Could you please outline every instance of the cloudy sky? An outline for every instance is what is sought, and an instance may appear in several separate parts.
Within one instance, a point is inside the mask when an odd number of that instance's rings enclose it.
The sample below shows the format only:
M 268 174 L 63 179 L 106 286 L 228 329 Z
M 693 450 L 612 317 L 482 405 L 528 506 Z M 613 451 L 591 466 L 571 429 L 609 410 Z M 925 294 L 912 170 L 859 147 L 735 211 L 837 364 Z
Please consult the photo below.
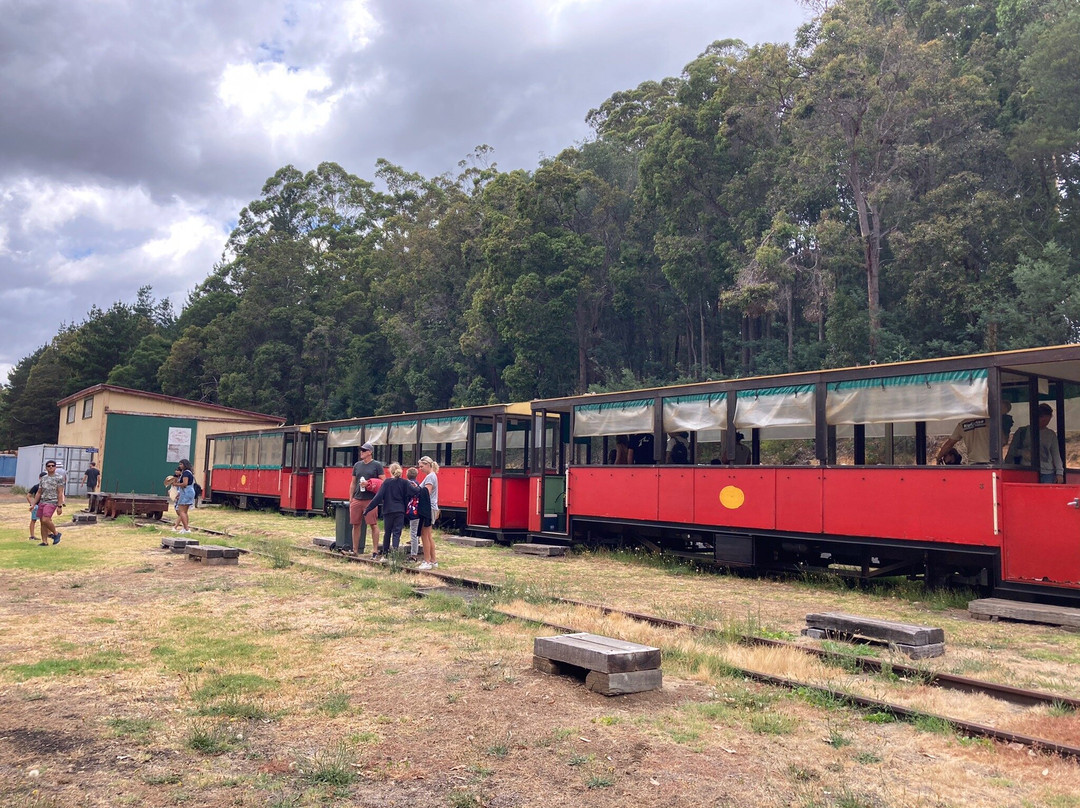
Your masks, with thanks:
M 429 177 L 450 171 L 479 144 L 490 145 L 499 169 L 535 168 L 539 160 L 589 137 L 585 114 L 615 92 L 675 74 L 716 39 L 737 38 L 749 43 L 789 41 L 809 12 L 793 0 L 382 0 L 0 0 L 0 380 L 22 358 L 50 340 L 61 324 L 82 322 L 91 306 L 133 301 L 139 286 L 150 283 L 157 298 L 169 297 L 179 314 L 189 291 L 210 272 L 240 209 L 258 195 L 264 181 L 286 163 L 305 171 L 328 159 L 369 180 L 380 157 Z

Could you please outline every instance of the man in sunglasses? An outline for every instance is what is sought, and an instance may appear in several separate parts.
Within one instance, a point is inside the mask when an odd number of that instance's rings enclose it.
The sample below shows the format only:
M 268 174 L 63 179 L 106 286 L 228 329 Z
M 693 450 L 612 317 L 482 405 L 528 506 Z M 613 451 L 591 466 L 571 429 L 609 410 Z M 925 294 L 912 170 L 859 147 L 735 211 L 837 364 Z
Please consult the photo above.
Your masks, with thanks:
M 42 540 L 38 546 L 45 546 L 49 544 L 49 539 L 54 545 L 60 542 L 62 534 L 57 531 L 53 519 L 61 514 L 65 501 L 64 478 L 57 474 L 56 462 L 48 460 L 45 465 L 45 475 L 40 478 L 34 505 L 38 505 L 38 515 L 41 527 L 41 534 Z

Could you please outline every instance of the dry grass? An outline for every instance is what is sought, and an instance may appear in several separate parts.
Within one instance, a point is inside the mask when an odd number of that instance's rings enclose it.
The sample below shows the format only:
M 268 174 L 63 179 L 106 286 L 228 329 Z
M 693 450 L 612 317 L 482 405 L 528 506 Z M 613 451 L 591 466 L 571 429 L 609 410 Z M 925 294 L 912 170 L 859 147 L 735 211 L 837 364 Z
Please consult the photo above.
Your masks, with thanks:
M 728 675 L 725 665 L 743 664 L 841 682 L 847 675 L 791 655 L 743 649 L 724 640 L 653 629 L 589 610 L 550 606 L 545 597 L 556 594 L 730 626 L 794 633 L 807 612 L 828 608 L 945 626 L 950 652 L 938 665 L 986 665 L 991 673 L 1041 677 L 1048 666 L 1064 688 L 1077 689 L 1077 638 L 1046 629 L 966 622 L 961 614 L 927 613 L 920 605 L 826 590 L 632 565 L 601 556 L 550 560 L 439 544 L 441 568 L 510 585 L 520 597 L 498 608 L 659 646 L 665 652 L 665 687 L 657 692 L 605 700 L 570 679 L 538 675 L 529 667 L 536 626 L 502 619 L 482 605 L 411 597 L 415 577 L 320 557 L 293 555 L 301 563 L 277 570 L 260 557 L 244 556 L 239 567 L 204 568 L 157 549 L 158 531 L 113 524 L 67 530 L 57 548 L 32 548 L 23 536 L 24 510 L 11 498 L 0 510 L 0 802 L 16 806 L 121 805 L 257 805 L 562 806 L 568 801 L 589 805 L 934 806 L 1080 806 L 1077 765 L 899 723 L 876 724 L 857 711 L 816 702 Z M 230 529 L 238 545 L 279 538 L 301 543 L 332 532 L 331 522 L 201 508 L 193 513 L 193 525 Z M 1017 717 L 1036 726 L 1074 718 L 1030 713 Z M 951 697 L 911 688 L 915 701 Z

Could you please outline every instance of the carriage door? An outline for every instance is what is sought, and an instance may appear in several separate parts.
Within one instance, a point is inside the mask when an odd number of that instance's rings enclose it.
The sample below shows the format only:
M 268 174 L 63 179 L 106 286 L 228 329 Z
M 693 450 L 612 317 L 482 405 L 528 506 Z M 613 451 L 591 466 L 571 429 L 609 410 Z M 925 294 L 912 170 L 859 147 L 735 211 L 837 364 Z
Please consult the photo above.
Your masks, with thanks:
M 312 473 L 312 494 L 311 511 L 322 512 L 325 508 L 324 485 L 324 475 L 327 439 L 325 430 L 313 430 L 312 435 L 312 457 L 311 461 Z
M 533 487 L 531 494 L 534 507 L 530 517 L 530 530 L 535 532 L 567 534 L 565 450 L 566 438 L 563 433 L 564 415 L 540 410 L 534 417 L 534 432 Z
M 531 415 L 520 416 L 507 414 L 497 414 L 494 419 L 494 458 L 490 489 L 490 527 L 505 531 L 525 531 L 528 527 L 528 449 L 530 442 Z
M 1074 421 L 1080 408 L 1080 386 L 1074 383 L 1037 376 L 1026 378 L 1003 372 L 1003 383 L 1015 428 L 1002 473 L 1000 499 L 1001 527 L 1003 534 L 1003 577 L 1007 582 L 1044 584 L 1080 590 L 1080 479 L 1077 470 L 1068 468 L 1070 457 L 1075 457 L 1080 434 Z M 1048 426 L 1059 443 L 1056 448 L 1065 465 L 1065 484 L 1039 483 L 1038 454 L 1030 450 L 1023 452 L 1034 408 L 1043 403 L 1052 407 L 1053 417 Z
M 470 428 L 466 473 L 466 522 L 468 526 L 490 527 L 490 486 L 494 454 L 494 416 L 474 416 Z

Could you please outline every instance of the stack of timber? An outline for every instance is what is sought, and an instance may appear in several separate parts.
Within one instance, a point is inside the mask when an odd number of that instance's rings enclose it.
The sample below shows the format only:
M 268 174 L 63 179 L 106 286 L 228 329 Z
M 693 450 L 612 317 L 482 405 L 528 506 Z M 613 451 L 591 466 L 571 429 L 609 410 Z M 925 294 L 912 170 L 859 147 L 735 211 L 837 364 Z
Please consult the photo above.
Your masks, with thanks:
M 475 547 L 488 547 L 494 545 L 494 540 L 486 538 L 467 536 L 445 535 L 442 538 L 447 542 L 460 546 Z
M 807 628 L 802 629 L 802 635 L 816 639 L 862 640 L 890 645 L 913 659 L 938 657 L 944 654 L 944 629 L 896 622 L 839 613 L 821 613 L 806 615 Z
M 161 543 L 161 547 L 169 550 L 174 553 L 182 554 L 186 552 L 187 547 L 199 545 L 199 540 L 185 537 L 173 536 L 167 536 L 162 538 Z
M 587 633 L 577 633 L 557 636 L 535 638 L 533 666 L 540 673 L 570 675 L 585 679 L 585 686 L 592 691 L 608 696 L 653 690 L 662 688 L 661 654 L 659 649 L 634 643 Z
M 561 556 L 565 555 L 567 547 L 560 545 L 553 545 L 533 543 L 517 543 L 512 545 L 512 548 L 515 553 L 545 556 Z
M 986 598 L 970 602 L 968 608 L 971 618 L 979 620 L 997 620 L 1001 619 L 1045 624 L 1073 630 L 1080 630 L 1080 608 L 1021 602 L 995 598 Z
M 214 545 L 195 545 L 184 548 L 188 559 L 208 566 L 225 565 L 237 565 L 241 549 Z

